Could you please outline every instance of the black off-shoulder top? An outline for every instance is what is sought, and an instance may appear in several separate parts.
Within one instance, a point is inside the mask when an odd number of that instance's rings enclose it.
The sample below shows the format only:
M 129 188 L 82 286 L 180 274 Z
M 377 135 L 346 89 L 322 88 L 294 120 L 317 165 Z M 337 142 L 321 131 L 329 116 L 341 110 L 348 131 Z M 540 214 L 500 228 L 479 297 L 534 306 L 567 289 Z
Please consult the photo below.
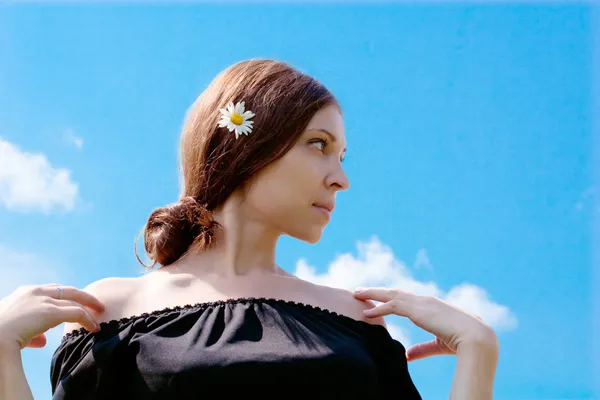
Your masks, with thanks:
M 421 398 L 409 374 L 404 345 L 390 336 L 386 328 L 307 304 L 273 298 L 243 298 L 175 307 L 102 323 L 100 332 L 89 332 L 83 328 L 65 334 L 52 357 L 51 374 L 52 400 L 185 399 L 280 399 L 284 398 L 337 399 L 393 399 L 416 400 Z

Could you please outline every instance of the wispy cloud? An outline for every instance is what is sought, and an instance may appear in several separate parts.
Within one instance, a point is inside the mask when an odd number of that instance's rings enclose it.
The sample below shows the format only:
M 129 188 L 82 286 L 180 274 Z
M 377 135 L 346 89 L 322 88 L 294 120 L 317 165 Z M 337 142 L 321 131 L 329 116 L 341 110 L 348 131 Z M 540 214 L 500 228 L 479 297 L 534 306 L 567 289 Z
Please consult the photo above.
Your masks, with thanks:
M 84 143 L 84 139 L 79 136 L 77 136 L 75 130 L 71 128 L 67 128 L 64 132 L 63 134 L 63 138 L 67 144 L 71 145 L 75 147 L 80 150 L 83 148 Z
M 7 295 L 19 286 L 26 285 L 53 283 L 58 279 L 58 273 L 55 266 L 50 266 L 48 261 L 34 254 L 26 252 L 14 250 L 5 245 L 0 244 L 0 270 L 2 273 L 2 278 L 0 281 L 0 298 L 7 296 Z
M 421 249 L 417 252 L 414 264 L 414 268 L 417 269 L 421 269 L 421 268 L 430 270 L 434 269 L 429 259 L 428 254 L 426 249 Z
M 23 151 L 13 144 L 0 138 L 0 204 L 12 211 L 27 212 L 40 211 L 46 213 L 59 209 L 69 211 L 74 208 L 78 192 L 78 186 L 72 179 L 70 170 L 63 168 L 56 168 L 52 166 L 45 155 L 40 153 L 30 153 Z
M 0 298 L 4 298 L 9 295 L 16 289 L 21 286 L 30 285 L 38 285 L 54 283 L 61 283 L 61 279 L 68 279 L 61 275 L 59 271 L 63 270 L 46 259 L 32 253 L 14 250 L 0 243 L 0 272 L 2 275 L 0 282 Z M 46 332 L 47 342 L 43 356 L 47 358 L 59 344 L 64 327 L 62 324 Z M 31 349 L 36 351 L 39 349 Z
M 480 317 L 496 330 L 511 330 L 517 328 L 517 319 L 507 307 L 493 302 L 485 289 L 469 283 L 463 283 L 452 288 L 447 293 L 440 289 L 436 283 L 431 281 L 423 282 L 416 280 L 412 275 L 406 264 L 396 258 L 391 249 L 380 242 L 377 238 L 373 237 L 369 242 L 357 242 L 358 256 L 347 254 L 338 255 L 331 263 L 325 273 L 320 274 L 303 259 L 298 260 L 295 273 L 298 277 L 315 283 L 349 290 L 353 290 L 357 287 L 379 286 L 402 289 L 419 295 L 434 296 L 460 308 L 466 312 Z M 410 346 L 410 338 L 407 330 L 397 325 L 388 323 L 390 333 L 406 346 Z M 430 265 L 425 249 L 421 249 L 417 254 L 417 263 Z
M 585 189 L 578 200 L 575 205 L 575 209 L 578 211 L 582 211 L 591 204 L 593 204 L 593 202 L 594 196 L 596 192 L 596 188 L 593 186 L 591 186 Z

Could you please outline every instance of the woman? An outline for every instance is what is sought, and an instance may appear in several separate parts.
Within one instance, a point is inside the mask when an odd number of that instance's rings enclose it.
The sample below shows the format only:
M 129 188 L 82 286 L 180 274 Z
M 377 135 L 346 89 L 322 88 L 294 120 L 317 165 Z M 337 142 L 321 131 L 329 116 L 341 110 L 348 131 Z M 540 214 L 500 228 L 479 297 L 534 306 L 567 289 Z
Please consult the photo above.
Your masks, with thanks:
M 140 278 L 105 278 L 82 289 L 54 284 L 21 288 L 0 302 L 0 398 L 10 400 L 32 398 L 21 366 L 20 351 L 25 347 L 43 347 L 45 331 L 65 321 L 65 335 L 51 362 L 52 399 L 196 399 L 215 395 L 220 398 L 301 396 L 318 398 L 421 399 L 409 375 L 406 362 L 437 354 L 457 354 L 457 368 L 450 399 L 491 399 L 499 346 L 493 330 L 480 320 L 438 300 L 391 289 L 373 288 L 352 292 L 311 284 L 285 272 L 275 264 L 276 241 L 284 234 L 312 244 L 318 241 L 334 210 L 337 193 L 350 187 L 342 166 L 346 141 L 340 107 L 331 93 L 315 79 L 278 61 L 250 60 L 233 65 L 219 74 L 188 111 L 181 139 L 182 195 L 178 202 L 152 212 L 145 227 L 144 246 L 153 263 Z M 401 315 L 436 336 L 435 340 L 408 349 L 390 337 L 382 318 L 389 314 Z

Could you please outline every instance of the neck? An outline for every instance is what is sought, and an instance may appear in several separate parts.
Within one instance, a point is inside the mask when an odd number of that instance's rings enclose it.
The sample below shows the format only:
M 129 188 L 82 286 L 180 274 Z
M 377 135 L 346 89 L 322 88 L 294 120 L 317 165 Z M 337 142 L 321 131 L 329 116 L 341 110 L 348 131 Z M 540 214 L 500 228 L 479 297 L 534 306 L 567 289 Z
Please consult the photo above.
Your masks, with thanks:
M 275 258 L 276 245 L 280 234 L 274 227 L 254 218 L 248 217 L 249 213 L 241 202 L 231 198 L 225 205 L 214 212 L 214 218 L 221 226 L 214 235 L 215 242 L 209 249 L 200 253 L 192 251 L 186 256 L 173 265 L 176 270 L 193 274 L 208 274 L 228 277 L 249 275 L 254 273 L 287 274 L 276 265 Z

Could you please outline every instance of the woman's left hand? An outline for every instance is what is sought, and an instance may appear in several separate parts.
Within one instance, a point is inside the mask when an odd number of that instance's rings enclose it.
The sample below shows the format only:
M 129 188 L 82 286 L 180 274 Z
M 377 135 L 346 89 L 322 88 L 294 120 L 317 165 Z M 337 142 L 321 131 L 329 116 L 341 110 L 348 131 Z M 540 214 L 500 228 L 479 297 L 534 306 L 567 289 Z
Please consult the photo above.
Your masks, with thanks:
M 459 346 L 463 343 L 479 344 L 497 346 L 497 338 L 492 328 L 485 324 L 479 317 L 473 316 L 435 297 L 418 295 L 397 289 L 379 288 L 360 288 L 353 293 L 356 298 L 362 300 L 371 300 L 383 303 L 363 312 L 366 317 L 373 318 L 393 314 L 409 318 L 415 325 L 436 336 L 434 340 L 414 345 L 407 350 L 407 360 L 411 361 L 435 355 L 450 354 L 456 354 Z

